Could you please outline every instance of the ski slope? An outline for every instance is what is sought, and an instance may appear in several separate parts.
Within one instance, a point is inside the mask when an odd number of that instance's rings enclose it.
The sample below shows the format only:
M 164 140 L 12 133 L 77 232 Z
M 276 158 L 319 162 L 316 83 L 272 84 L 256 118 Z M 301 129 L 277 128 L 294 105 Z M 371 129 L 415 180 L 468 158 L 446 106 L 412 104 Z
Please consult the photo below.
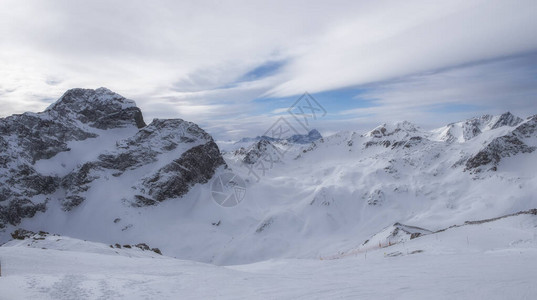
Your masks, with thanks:
M 410 240 L 393 246 L 338 255 L 329 258 L 307 259 L 273 259 L 258 263 L 230 266 L 218 266 L 157 255 L 142 256 L 137 249 L 112 249 L 107 245 L 62 237 L 59 246 L 55 247 L 52 238 L 27 245 L 28 241 L 12 241 L 0 247 L 0 258 L 2 262 L 2 276 L 0 280 L 0 299 L 220 299 L 441 299 L 533 299 L 537 292 L 535 281 L 537 274 L 537 217 L 533 215 L 519 215 L 481 224 L 461 226 Z

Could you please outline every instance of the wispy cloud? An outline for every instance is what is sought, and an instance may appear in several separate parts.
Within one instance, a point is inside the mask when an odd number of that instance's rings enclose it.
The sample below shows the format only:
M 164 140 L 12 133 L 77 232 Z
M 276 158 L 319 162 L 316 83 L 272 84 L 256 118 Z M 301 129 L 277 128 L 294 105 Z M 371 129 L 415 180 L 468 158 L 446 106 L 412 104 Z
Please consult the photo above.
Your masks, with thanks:
M 361 98 L 372 100 L 375 106 L 345 110 L 340 113 L 347 116 L 370 114 L 374 118 L 380 121 L 397 120 L 415 120 L 432 125 L 436 125 L 452 121 L 457 117 L 464 118 L 486 113 L 501 113 L 509 110 L 522 116 L 537 113 L 535 109 L 537 102 L 537 53 L 515 57 L 507 58 L 462 66 L 420 74 L 374 84 L 364 93 L 360 94 Z
M 537 13 L 535 0 L 506 1 L 462 0 L 435 2 L 422 0 L 404 1 L 236 1 L 232 3 L 217 1 L 95 1 L 75 2 L 66 0 L 50 1 L 25 1 L 5 0 L 0 3 L 0 116 L 43 109 L 67 89 L 75 87 L 95 88 L 105 86 L 137 102 L 147 117 L 178 117 L 203 124 L 210 132 L 255 135 L 288 105 L 277 98 L 293 99 L 306 91 L 315 95 L 342 89 L 360 89 L 354 96 L 326 96 L 333 120 L 325 122 L 327 130 L 372 122 L 373 118 L 411 118 L 418 121 L 431 122 L 435 115 L 460 117 L 478 107 L 488 111 L 509 109 L 522 111 L 534 104 L 536 80 L 532 70 L 537 64 L 531 53 L 537 51 L 536 21 Z M 454 107 L 458 107 L 465 112 L 455 112 Z

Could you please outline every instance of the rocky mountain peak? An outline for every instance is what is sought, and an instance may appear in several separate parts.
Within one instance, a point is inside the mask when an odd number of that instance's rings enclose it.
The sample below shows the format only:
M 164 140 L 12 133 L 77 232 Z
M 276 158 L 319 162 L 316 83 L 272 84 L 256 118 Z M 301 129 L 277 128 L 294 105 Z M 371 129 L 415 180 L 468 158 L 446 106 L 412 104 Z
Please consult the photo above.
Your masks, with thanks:
M 511 127 L 515 126 L 519 124 L 523 121 L 523 119 L 514 115 L 510 112 L 506 112 L 497 117 L 497 118 L 494 123 L 490 125 L 490 129 L 495 129 L 504 126 L 511 126 Z
M 377 127 L 364 135 L 367 136 L 376 138 L 380 138 L 386 136 L 390 136 L 395 134 L 401 132 L 408 134 L 409 133 L 413 133 L 417 131 L 417 127 L 413 123 L 406 121 L 398 122 L 391 124 L 385 123 Z
M 124 127 L 133 125 L 140 129 L 146 125 L 143 119 L 142 114 L 135 102 L 124 97 L 105 88 L 91 89 L 85 89 L 78 88 L 68 90 L 60 99 L 47 108 L 45 112 L 49 113 L 55 117 L 77 120 L 92 127 L 100 129 L 107 129 L 119 127 Z
M 472 139 L 479 135 L 485 131 L 492 130 L 505 126 L 515 127 L 520 124 L 523 120 L 509 112 L 507 112 L 500 115 L 495 116 L 487 114 L 469 119 L 464 121 L 449 124 L 445 127 L 438 130 L 440 133 L 440 140 L 443 140 L 447 142 L 452 142 L 456 141 L 460 142 L 464 142 Z
M 313 129 L 308 132 L 308 133 L 304 135 L 298 134 L 292 136 L 287 139 L 288 142 L 300 144 L 307 144 L 313 142 L 322 138 L 322 137 L 318 130 L 314 129 Z
M 219 167 L 226 165 L 212 137 L 195 124 L 179 119 L 161 120 L 156 118 L 149 126 L 144 123 L 141 111 L 134 102 L 105 88 L 93 89 L 70 89 L 62 97 L 43 112 L 22 114 L 0 119 L 0 229 L 8 224 L 16 225 L 24 218 L 33 217 L 35 213 L 47 211 L 49 202 L 59 203 L 64 210 L 69 211 L 86 201 L 100 201 L 94 194 L 111 180 L 120 181 L 115 186 L 115 196 L 110 200 L 138 206 L 151 205 L 172 198 L 180 198 L 196 184 L 208 182 Z M 111 134 L 108 129 L 126 128 L 126 130 L 114 130 Z M 140 172 L 141 167 L 146 171 Z

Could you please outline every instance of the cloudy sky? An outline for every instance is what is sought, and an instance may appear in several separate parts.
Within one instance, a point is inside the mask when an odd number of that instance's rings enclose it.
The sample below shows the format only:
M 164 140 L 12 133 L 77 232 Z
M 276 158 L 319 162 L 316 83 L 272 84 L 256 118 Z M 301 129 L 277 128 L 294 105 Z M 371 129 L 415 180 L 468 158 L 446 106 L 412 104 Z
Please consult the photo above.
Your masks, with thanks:
M 384 122 L 409 120 L 424 127 L 432 127 L 486 113 L 496 114 L 509 110 L 523 117 L 537 113 L 537 0 L 477 1 L 337 1 L 72 1 L 0 0 L 0 116 L 29 111 L 41 111 L 62 95 L 67 89 L 76 87 L 95 88 L 103 86 L 136 101 L 148 121 L 154 118 L 181 118 L 196 122 L 220 139 L 262 134 L 306 90 L 326 109 L 327 114 L 312 125 L 327 133 L 345 129 L 362 129 Z

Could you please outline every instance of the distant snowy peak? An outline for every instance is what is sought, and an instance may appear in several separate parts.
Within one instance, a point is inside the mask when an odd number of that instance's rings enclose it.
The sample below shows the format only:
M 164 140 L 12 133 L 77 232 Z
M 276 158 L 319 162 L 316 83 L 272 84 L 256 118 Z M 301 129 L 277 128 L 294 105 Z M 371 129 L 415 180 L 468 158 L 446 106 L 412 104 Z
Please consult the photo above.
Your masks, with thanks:
M 366 148 L 373 146 L 383 146 L 387 148 L 390 147 L 393 149 L 401 147 L 409 148 L 423 141 L 427 134 L 415 125 L 407 121 L 390 124 L 384 124 L 377 127 L 371 131 L 367 132 L 364 136 L 368 139 L 364 144 Z
M 257 142 L 262 140 L 274 142 L 279 140 L 279 139 L 267 136 L 259 136 L 255 137 L 246 137 L 241 139 L 234 144 L 249 143 Z
M 257 142 L 263 140 L 273 142 L 285 142 L 299 144 L 307 144 L 313 142 L 322 138 L 322 136 L 317 129 L 312 129 L 306 134 L 296 134 L 289 137 L 281 138 L 277 138 L 266 136 L 258 136 L 254 138 L 243 138 L 235 144 L 246 143 Z
M 523 120 L 522 118 L 515 116 L 509 112 L 507 112 L 499 116 L 494 117 L 493 120 L 494 122 L 490 123 L 490 129 L 495 129 L 504 126 L 508 126 L 513 127 L 519 125 Z
M 242 162 L 246 164 L 254 164 L 260 159 L 266 158 L 265 159 L 271 162 L 277 162 L 281 154 L 280 150 L 275 144 L 268 140 L 260 140 L 246 148 L 241 148 L 235 152 L 235 155 L 242 159 Z
M 514 127 L 521 123 L 524 120 L 508 112 L 498 116 L 486 115 L 455 123 L 448 124 L 447 126 L 435 130 L 438 135 L 438 139 L 448 142 L 457 142 L 461 143 L 474 138 L 485 131 L 492 130 L 505 126 Z
M 402 121 L 404 122 L 399 122 L 391 124 L 385 123 L 366 133 L 364 136 L 376 138 L 380 138 L 388 136 L 392 136 L 396 134 L 409 135 L 418 131 L 418 127 L 412 123 L 407 121 Z
M 309 134 L 304 135 L 298 134 L 294 135 L 287 139 L 288 142 L 299 144 L 307 144 L 313 142 L 322 138 L 321 134 L 315 129 L 312 130 L 307 133 Z
M 535 140 L 537 136 L 537 115 L 535 115 L 522 122 L 513 130 L 507 134 L 496 137 L 466 162 L 466 170 L 471 170 L 474 172 L 479 172 L 486 168 L 495 171 L 502 158 L 509 157 L 522 153 L 533 153 L 537 148 Z

